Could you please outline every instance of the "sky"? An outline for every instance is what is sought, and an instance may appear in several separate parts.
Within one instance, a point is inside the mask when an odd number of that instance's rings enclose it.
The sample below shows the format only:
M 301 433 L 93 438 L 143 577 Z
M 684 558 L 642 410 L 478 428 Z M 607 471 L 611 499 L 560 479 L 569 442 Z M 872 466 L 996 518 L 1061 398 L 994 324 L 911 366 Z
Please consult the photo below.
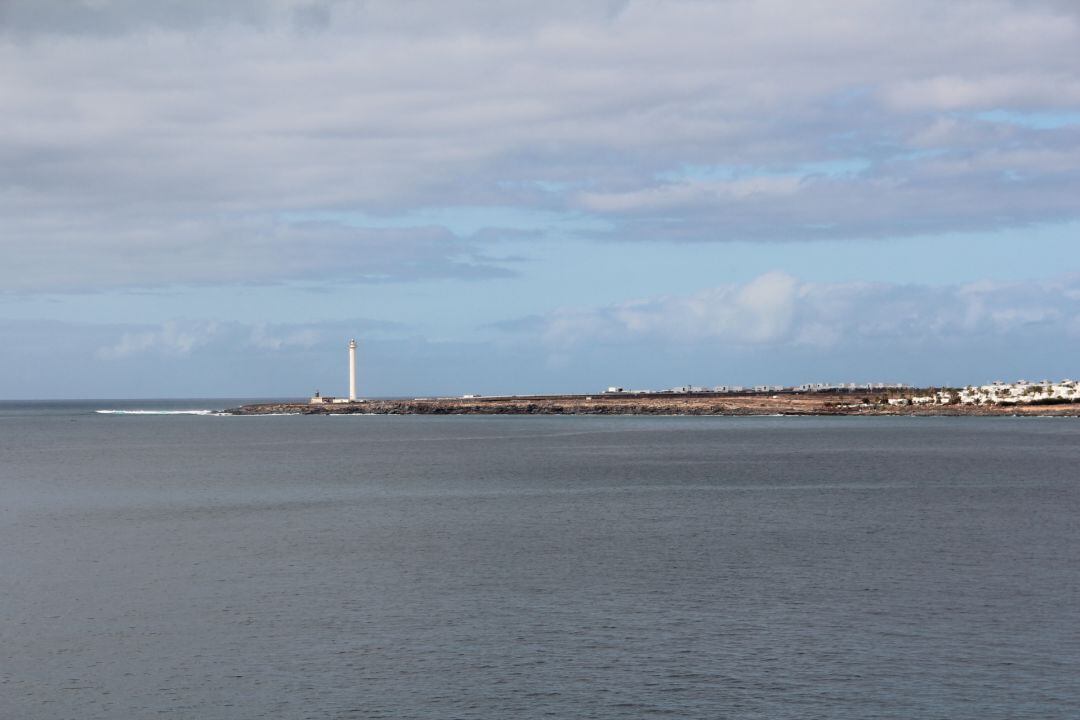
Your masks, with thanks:
M 619 0 L 526 2 L 331 0 L 0 0 L 0 398 L 291 397 L 346 392 L 347 339 L 359 341 L 360 394 L 375 396 L 599 391 L 610 385 L 644 389 L 694 385 L 872 381 L 943 385 L 1080 377 L 1080 4 L 1069 0 Z

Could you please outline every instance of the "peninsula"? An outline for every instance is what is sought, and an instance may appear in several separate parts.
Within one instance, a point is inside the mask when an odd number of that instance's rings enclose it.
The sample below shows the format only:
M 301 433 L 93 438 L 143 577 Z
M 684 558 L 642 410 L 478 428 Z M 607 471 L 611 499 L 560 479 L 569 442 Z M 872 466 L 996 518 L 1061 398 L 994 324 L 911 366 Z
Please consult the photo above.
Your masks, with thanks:
M 732 385 L 709 387 L 685 385 L 661 391 L 631 390 L 614 386 L 596 394 L 521 395 L 438 397 L 403 399 L 358 399 L 356 366 L 357 342 L 353 338 L 348 345 L 349 397 L 327 397 L 318 392 L 306 402 L 285 402 L 252 404 L 224 411 L 234 415 L 298 414 L 309 415 L 375 414 L 394 415 L 701 415 L 726 416 L 784 415 L 975 415 L 1080 416 L 1080 384 L 1072 380 L 1006 383 L 999 381 L 987 385 L 958 388 L 914 388 L 901 384 L 873 383 L 810 383 L 794 386 L 761 385 L 750 388 Z
M 226 411 L 236 415 L 295 414 L 312 415 L 347 414 L 425 415 L 654 415 L 741 416 L 781 415 L 942 416 L 1080 416 L 1080 397 L 1029 393 L 1025 396 L 996 398 L 966 389 L 931 389 L 849 390 L 811 391 L 784 390 L 760 392 L 671 392 L 649 393 L 606 392 L 590 395 L 483 396 L 363 400 L 331 402 L 264 403 L 243 406 Z

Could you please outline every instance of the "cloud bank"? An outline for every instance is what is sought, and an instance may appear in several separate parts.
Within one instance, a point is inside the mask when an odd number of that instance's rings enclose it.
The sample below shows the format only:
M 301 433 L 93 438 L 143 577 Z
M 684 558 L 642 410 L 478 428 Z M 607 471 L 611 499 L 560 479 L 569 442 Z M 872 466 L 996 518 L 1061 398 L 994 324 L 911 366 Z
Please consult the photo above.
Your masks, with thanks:
M 696 347 L 720 346 L 751 351 L 788 348 L 829 352 L 859 344 L 945 346 L 982 339 L 997 339 L 1022 345 L 1032 337 L 1076 343 L 1080 338 L 1080 275 L 1070 275 L 1046 281 L 1019 283 L 982 283 L 947 286 L 902 285 L 883 283 L 809 283 L 781 271 L 762 275 L 746 283 L 724 285 L 685 295 L 653 297 L 594 308 L 566 308 L 546 315 L 500 324 L 501 329 L 540 338 L 552 351 L 565 352 L 589 345 L 670 345 Z
M 401 395 L 596 391 L 612 384 L 658 389 L 684 383 L 709 384 L 797 383 L 819 381 L 885 381 L 932 385 L 1077 376 L 1075 359 L 1080 353 L 1080 275 L 1067 275 L 1044 281 L 927 286 L 880 283 L 813 283 L 774 271 L 744 283 L 722 285 L 687 294 L 658 296 L 597 307 L 568 308 L 487 328 L 485 337 L 442 342 L 423 337 L 414 327 L 362 319 L 299 323 L 250 323 L 192 318 L 134 325 L 0 320 L 0 393 L 0 397 L 161 397 L 163 387 L 178 396 L 303 396 L 318 389 L 328 394 L 344 392 L 346 338 L 358 338 L 363 392 L 370 395 Z
M 276 282 L 317 278 L 357 282 L 496 277 L 510 270 L 491 258 L 492 234 L 471 237 L 407 220 L 419 210 L 490 207 L 586 216 L 606 225 L 605 240 L 662 242 L 884 237 L 996 229 L 1080 218 L 1080 12 L 1069 2 L 940 3 L 929 0 L 716 2 L 630 0 L 598 3 L 203 2 L 8 0 L 0 5 L 0 112 L 0 217 L 4 217 L 0 287 L 23 291 L 180 283 Z M 328 213 L 383 221 L 315 222 Z

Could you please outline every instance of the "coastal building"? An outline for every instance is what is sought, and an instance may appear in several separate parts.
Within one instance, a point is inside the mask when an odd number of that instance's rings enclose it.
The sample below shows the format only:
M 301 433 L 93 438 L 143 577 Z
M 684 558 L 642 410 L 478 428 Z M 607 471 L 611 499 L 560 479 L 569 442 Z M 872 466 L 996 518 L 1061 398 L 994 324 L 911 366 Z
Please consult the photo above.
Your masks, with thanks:
M 1080 390 L 1072 380 L 1063 380 L 1058 382 L 1044 381 L 1037 383 L 1021 380 L 1011 384 L 998 381 L 983 386 L 970 386 L 956 390 L 947 389 L 936 391 L 928 395 L 912 396 L 910 400 L 911 404 L 945 404 L 976 405 L 993 404 L 1001 406 L 1037 404 L 1060 404 L 1080 401 Z M 903 398 L 894 403 L 892 399 L 889 404 L 904 404 L 908 400 Z
M 343 404 L 353 402 L 349 398 L 345 398 L 329 396 L 322 396 L 317 390 L 315 394 L 309 401 L 309 404 L 315 404 L 319 405 L 324 404 Z
M 356 356 L 357 344 L 355 339 L 350 339 L 348 346 L 348 365 L 349 387 L 348 397 L 344 398 L 329 396 L 323 396 L 318 390 L 309 400 L 309 404 L 317 405 L 328 404 L 341 404 L 355 402 L 362 402 L 357 399 L 357 385 Z

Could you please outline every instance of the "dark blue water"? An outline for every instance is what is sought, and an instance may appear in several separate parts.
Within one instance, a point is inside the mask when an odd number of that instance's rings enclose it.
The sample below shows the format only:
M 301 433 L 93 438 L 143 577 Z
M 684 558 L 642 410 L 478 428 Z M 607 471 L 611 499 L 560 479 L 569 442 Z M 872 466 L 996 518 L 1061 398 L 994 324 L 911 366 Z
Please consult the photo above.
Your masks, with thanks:
M 1080 718 L 1080 421 L 1064 419 L 950 418 L 252 417 L 96 414 L 94 409 L 138 409 L 140 404 L 0 404 L 0 718 L 643 718 Z M 209 409 L 229 403 L 152 403 L 162 409 Z

